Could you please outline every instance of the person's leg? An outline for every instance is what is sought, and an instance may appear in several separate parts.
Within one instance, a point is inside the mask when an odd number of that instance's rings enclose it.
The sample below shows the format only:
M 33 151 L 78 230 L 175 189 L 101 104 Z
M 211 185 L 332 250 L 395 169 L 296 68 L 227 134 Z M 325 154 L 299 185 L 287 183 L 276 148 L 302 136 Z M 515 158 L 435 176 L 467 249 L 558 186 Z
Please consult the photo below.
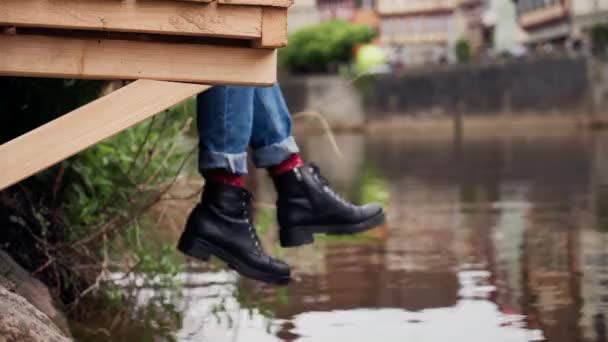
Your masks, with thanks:
M 314 242 L 313 235 L 317 233 L 340 234 L 350 234 L 368 230 L 385 222 L 385 215 L 382 208 L 378 205 L 355 206 L 339 196 L 321 175 L 319 169 L 313 165 L 305 165 L 299 155 L 299 151 L 292 134 L 291 118 L 279 86 L 267 88 L 256 88 L 254 92 L 253 124 L 250 144 L 253 150 L 253 159 L 256 167 L 269 169 L 278 193 L 277 208 L 277 216 L 280 228 L 281 243 L 285 248 Z
M 253 97 L 253 128 L 250 143 L 253 152 L 252 156 L 254 164 L 258 168 L 268 168 L 275 167 L 291 157 L 298 155 L 299 149 L 292 134 L 292 124 L 291 117 L 278 83 L 271 87 L 261 87 L 255 89 Z
M 230 184 L 242 186 L 242 175 L 247 173 L 247 150 L 251 136 L 253 117 L 253 105 L 254 87 L 217 86 L 198 96 L 197 101 L 197 121 L 199 137 L 199 171 L 207 179 L 211 178 L 220 181 L 224 179 Z
M 191 213 L 178 247 L 183 253 L 205 261 L 212 255 L 216 256 L 240 273 L 248 277 L 266 282 L 284 284 L 288 282 L 290 277 L 290 270 L 288 265 L 267 255 L 263 250 L 253 225 L 252 212 L 252 195 L 242 187 L 242 175 L 247 173 L 247 150 L 250 140 L 253 121 L 253 102 L 254 88 L 248 87 L 218 86 L 198 97 L 197 106 L 199 137 L 199 168 L 206 181 L 201 201 Z

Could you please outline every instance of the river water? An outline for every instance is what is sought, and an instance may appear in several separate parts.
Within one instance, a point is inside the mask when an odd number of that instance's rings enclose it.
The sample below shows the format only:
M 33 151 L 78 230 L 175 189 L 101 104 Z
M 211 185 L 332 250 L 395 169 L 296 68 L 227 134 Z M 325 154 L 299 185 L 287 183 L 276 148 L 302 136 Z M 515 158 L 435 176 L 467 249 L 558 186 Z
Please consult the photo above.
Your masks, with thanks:
M 280 250 L 277 246 L 275 229 L 270 229 L 263 238 L 266 248 L 288 261 L 294 269 L 295 279 L 289 287 L 278 289 L 242 279 L 232 272 L 192 262 L 179 277 L 183 286 L 177 290 L 139 289 L 134 306 L 146 307 L 160 297 L 171 306 L 179 318 L 159 335 L 136 331 L 142 327 L 134 324 L 134 336 L 147 336 L 144 340 L 162 340 L 169 336 L 179 341 L 247 342 L 268 341 L 412 341 L 515 342 L 538 341 L 566 342 L 607 341 L 606 318 L 608 311 L 608 134 L 554 134 L 547 132 L 521 136 L 477 136 L 454 140 L 450 135 L 410 138 L 388 135 L 343 134 L 336 137 L 342 156 L 322 136 L 300 139 L 305 157 L 318 163 L 338 190 L 354 200 L 378 199 L 386 204 L 389 223 L 365 235 L 344 239 L 317 239 L 317 244 L 293 250 Z M 271 185 L 263 173 L 257 173 L 251 182 L 261 207 L 266 209 L 274 201 Z

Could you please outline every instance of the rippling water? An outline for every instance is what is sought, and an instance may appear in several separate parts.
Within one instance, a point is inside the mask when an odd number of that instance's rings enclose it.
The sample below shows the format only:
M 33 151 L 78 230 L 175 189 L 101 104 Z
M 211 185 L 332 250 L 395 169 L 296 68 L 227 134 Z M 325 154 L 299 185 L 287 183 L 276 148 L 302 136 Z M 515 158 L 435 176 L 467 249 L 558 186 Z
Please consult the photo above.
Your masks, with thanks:
M 476 137 L 455 141 L 449 136 L 409 139 L 402 137 L 369 137 L 355 134 L 336 137 L 345 158 L 340 159 L 321 136 L 301 139 L 304 155 L 318 163 L 339 190 L 355 199 L 361 198 L 362 189 L 373 185 L 388 193 L 387 208 L 389 215 L 388 224 L 362 237 L 336 240 L 319 239 L 314 246 L 278 251 L 274 229 L 264 237 L 266 248 L 276 252 L 293 266 L 296 279 L 288 288 L 278 289 L 239 279 L 233 272 L 211 272 L 195 264 L 181 276 L 184 285 L 174 303 L 184 319 L 175 327 L 174 336 L 180 341 L 426 341 L 501 342 L 552 341 L 556 342 L 607 341 L 606 318 L 608 311 L 608 190 L 608 135 L 586 134 L 568 136 Z M 259 172 L 253 182 L 259 202 L 272 203 L 273 197 L 269 181 Z M 151 289 L 139 292 L 137 305 L 144 305 L 160 293 Z

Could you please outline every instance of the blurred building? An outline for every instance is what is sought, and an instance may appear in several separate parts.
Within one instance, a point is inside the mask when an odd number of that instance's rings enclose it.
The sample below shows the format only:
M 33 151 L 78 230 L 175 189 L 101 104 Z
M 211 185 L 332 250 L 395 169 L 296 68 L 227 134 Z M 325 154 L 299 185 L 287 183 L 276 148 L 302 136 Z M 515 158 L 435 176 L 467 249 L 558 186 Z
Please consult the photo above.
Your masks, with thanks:
M 380 18 L 376 10 L 374 0 L 363 0 L 359 1 L 359 5 L 356 9 L 351 20 L 353 23 L 367 25 L 373 28 L 377 33 L 379 30 Z
M 350 21 L 353 19 L 355 13 L 356 5 L 356 0 L 317 0 L 317 6 L 320 13 L 321 20 L 324 21 L 339 19 Z
M 374 8 L 374 4 L 373 0 L 296 0 L 289 10 L 289 31 L 293 32 L 305 26 L 317 24 L 321 22 L 333 20 L 344 20 L 359 24 L 364 24 L 376 29 L 378 25 L 378 17 Z
M 377 13 L 375 9 L 375 4 L 374 0 L 316 0 L 317 7 L 320 14 L 321 21 L 326 21 L 339 19 L 349 21 L 353 23 L 367 25 L 377 30 L 379 21 Z
M 517 12 L 515 3 L 511 0 L 490 0 L 483 17 L 486 36 L 485 40 L 487 48 L 490 49 L 489 53 L 494 53 L 499 54 L 516 52 L 521 49 L 523 44 L 527 38 L 527 34 L 520 26 L 518 22 Z
M 595 23 L 608 22 L 608 0 L 571 0 L 570 5 L 570 10 L 573 16 L 572 19 L 573 32 L 575 36 L 585 36 L 585 34 Z
M 564 47 L 575 45 L 585 40 L 587 31 L 596 23 L 608 21 L 608 0 L 546 0 L 542 1 L 534 0 L 516 0 L 519 22 L 529 35 L 527 43 L 531 46 Z
M 467 40 L 474 52 L 482 45 L 483 31 L 481 18 L 485 1 L 479 0 L 377 0 L 376 8 L 380 18 L 380 39 L 382 44 L 388 51 L 393 60 L 409 65 L 454 60 L 454 47 L 457 41 L 461 39 Z
M 296 0 L 288 12 L 289 31 L 292 32 L 297 30 L 305 26 L 317 24 L 321 22 L 321 15 L 319 10 L 317 7 L 317 0 Z

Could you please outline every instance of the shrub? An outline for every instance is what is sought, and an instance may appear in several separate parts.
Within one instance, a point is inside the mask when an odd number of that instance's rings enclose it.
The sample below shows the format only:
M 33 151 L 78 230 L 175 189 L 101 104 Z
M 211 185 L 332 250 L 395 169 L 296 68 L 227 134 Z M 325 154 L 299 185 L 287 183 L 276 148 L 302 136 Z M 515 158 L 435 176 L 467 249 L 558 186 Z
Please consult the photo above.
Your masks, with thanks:
M 0 226 L 4 230 L 0 237 L 0 246 L 53 289 L 64 302 L 78 301 L 82 296 L 99 285 L 99 275 L 106 273 L 114 251 L 113 238 L 130 232 L 137 223 L 138 217 L 159 200 L 164 191 L 180 171 L 186 157 L 191 154 L 195 146 L 184 146 L 177 141 L 189 126 L 194 112 L 195 101 L 190 100 L 91 148 L 0 193 Z M 88 81 L 0 78 L 0 88 L 6 95 L 0 101 L 0 116 L 3 121 L 0 131 L 3 142 L 32 129 L 95 98 L 99 93 L 101 83 Z M 149 273 L 155 269 L 162 273 L 167 270 L 157 255 L 158 248 L 132 248 L 119 252 L 119 259 L 133 261 L 129 264 L 144 268 L 138 271 Z M 144 260 L 160 261 L 156 266 Z
M 457 59 L 458 63 L 463 63 L 468 62 L 471 58 L 471 49 L 470 44 L 467 40 L 463 39 L 459 39 L 455 46 L 455 52 Z
M 363 25 L 355 25 L 342 20 L 336 20 L 316 25 L 306 27 L 290 35 L 288 46 L 280 50 L 279 59 L 280 65 L 288 68 L 293 71 L 303 71 L 314 72 L 327 71 L 331 64 L 347 63 L 353 60 L 353 48 L 358 45 L 370 42 L 376 36 L 370 27 Z

